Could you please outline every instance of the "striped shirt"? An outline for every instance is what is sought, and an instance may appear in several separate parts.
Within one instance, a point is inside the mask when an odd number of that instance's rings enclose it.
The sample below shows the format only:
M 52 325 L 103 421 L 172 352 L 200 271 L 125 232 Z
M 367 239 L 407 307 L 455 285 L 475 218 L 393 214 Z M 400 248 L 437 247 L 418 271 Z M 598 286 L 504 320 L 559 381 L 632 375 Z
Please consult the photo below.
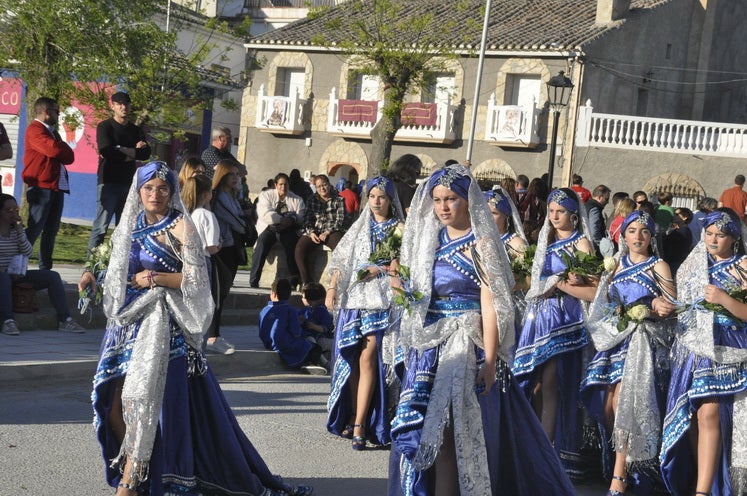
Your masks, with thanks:
M 11 228 L 10 231 L 10 235 L 7 237 L 0 235 L 0 272 L 6 272 L 11 259 L 14 255 L 22 254 L 27 256 L 31 256 L 33 249 L 27 238 L 24 230 Z

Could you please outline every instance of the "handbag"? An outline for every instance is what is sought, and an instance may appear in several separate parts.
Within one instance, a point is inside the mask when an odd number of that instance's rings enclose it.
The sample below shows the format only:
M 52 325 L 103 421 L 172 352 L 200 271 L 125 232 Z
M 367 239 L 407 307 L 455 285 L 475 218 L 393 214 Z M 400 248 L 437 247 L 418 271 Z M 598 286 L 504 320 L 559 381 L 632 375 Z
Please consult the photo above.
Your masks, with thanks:
M 32 313 L 39 310 L 39 303 L 37 297 L 37 293 L 32 284 L 28 283 L 14 283 L 12 286 L 12 291 L 13 313 Z
M 29 258 L 26 255 L 18 254 L 11 257 L 6 271 L 9 275 L 18 276 L 25 276 L 27 271 Z

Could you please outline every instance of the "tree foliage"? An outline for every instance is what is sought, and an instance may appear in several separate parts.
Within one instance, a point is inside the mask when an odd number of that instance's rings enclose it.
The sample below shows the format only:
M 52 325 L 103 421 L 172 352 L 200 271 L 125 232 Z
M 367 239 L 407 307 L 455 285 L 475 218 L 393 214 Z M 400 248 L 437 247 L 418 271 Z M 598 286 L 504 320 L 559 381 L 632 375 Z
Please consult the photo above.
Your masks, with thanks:
M 350 63 L 359 67 L 361 72 L 378 75 L 383 83 L 384 94 L 383 117 L 375 126 L 372 132 L 372 150 L 369 167 L 369 175 L 376 175 L 387 167 L 395 134 L 401 126 L 400 115 L 405 97 L 427 79 L 430 74 L 444 70 L 446 60 L 456 57 L 455 45 L 444 43 L 445 33 L 463 32 L 466 40 L 479 33 L 479 25 L 471 23 L 456 25 L 460 16 L 443 16 L 444 11 L 459 12 L 469 8 L 469 3 L 464 0 L 446 2 L 442 0 L 353 0 L 335 8 L 324 8 L 313 10 L 309 17 L 323 21 L 324 30 L 312 39 L 317 44 L 341 50 L 351 57 Z
M 67 0 L 62 2 L 51 0 L 0 0 L 0 24 L 3 33 L 0 37 L 0 69 L 21 78 L 27 86 L 27 102 L 31 103 L 40 96 L 54 97 L 63 106 L 74 100 L 87 104 L 103 114 L 108 110 L 108 96 L 113 85 L 130 92 L 138 122 L 148 121 L 152 127 L 176 128 L 185 121 L 184 112 L 190 108 L 196 109 L 207 103 L 202 83 L 209 74 L 202 66 L 206 56 L 214 47 L 207 39 L 202 43 L 195 44 L 188 54 L 177 49 L 176 37 L 181 19 L 172 15 L 172 26 L 168 33 L 162 27 L 166 6 L 162 0 Z M 197 25 L 201 21 L 207 31 L 228 29 L 214 20 L 210 26 L 198 15 L 189 20 Z

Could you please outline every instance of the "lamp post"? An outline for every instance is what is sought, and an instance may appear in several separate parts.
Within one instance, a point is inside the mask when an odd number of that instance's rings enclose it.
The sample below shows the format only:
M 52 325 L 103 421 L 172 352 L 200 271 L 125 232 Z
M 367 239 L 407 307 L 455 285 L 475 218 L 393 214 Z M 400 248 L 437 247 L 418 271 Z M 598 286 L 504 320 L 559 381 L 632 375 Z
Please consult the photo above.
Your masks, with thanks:
M 550 154 L 548 170 L 548 188 L 552 190 L 553 176 L 557 143 L 558 125 L 560 113 L 568 104 L 574 86 L 570 79 L 566 77 L 564 71 L 559 71 L 559 73 L 546 82 L 548 101 L 550 107 L 553 113 L 553 121 L 552 136 L 550 148 Z

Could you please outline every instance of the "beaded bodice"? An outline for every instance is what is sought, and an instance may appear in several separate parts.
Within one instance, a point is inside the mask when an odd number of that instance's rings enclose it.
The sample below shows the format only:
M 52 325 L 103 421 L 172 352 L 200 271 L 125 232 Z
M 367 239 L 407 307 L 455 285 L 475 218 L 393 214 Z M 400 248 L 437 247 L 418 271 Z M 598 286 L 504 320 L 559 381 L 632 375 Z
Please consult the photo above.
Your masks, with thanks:
M 567 238 L 556 241 L 548 245 L 543 266 L 541 275 L 545 277 L 563 272 L 567 268 L 560 254 L 564 253 L 573 256 L 574 251 L 574 247 L 577 241 L 581 239 L 583 235 L 577 231 Z
M 613 278 L 609 288 L 610 299 L 614 302 L 618 302 L 627 305 L 641 300 L 649 305 L 652 300 L 662 294 L 658 287 L 654 278 L 652 270 L 654 266 L 659 260 L 656 256 L 652 256 L 641 262 L 637 263 L 632 262 L 629 255 L 626 255 L 620 259 L 620 268 Z
M 143 269 L 168 272 L 180 272 L 182 263 L 176 252 L 178 242 L 169 231 L 181 218 L 183 214 L 177 210 L 171 209 L 169 213 L 156 223 L 148 224 L 142 211 L 138 216 L 135 228 L 132 234 L 133 241 L 130 256 L 129 273 L 133 274 Z M 165 235 L 170 244 L 164 244 L 157 240 L 158 235 Z
M 480 289 L 480 282 L 473 261 L 464 252 L 476 244 L 473 231 L 451 241 L 444 227 L 439 234 L 440 245 L 436 252 L 433 275 L 433 298 L 468 299 L 479 299 Z
M 747 257 L 740 255 L 735 255 L 726 260 L 716 261 L 709 253 L 708 257 L 709 265 L 709 282 L 729 292 L 738 290 L 742 288 L 743 281 L 733 274 L 734 268 L 738 267 L 742 260 Z

